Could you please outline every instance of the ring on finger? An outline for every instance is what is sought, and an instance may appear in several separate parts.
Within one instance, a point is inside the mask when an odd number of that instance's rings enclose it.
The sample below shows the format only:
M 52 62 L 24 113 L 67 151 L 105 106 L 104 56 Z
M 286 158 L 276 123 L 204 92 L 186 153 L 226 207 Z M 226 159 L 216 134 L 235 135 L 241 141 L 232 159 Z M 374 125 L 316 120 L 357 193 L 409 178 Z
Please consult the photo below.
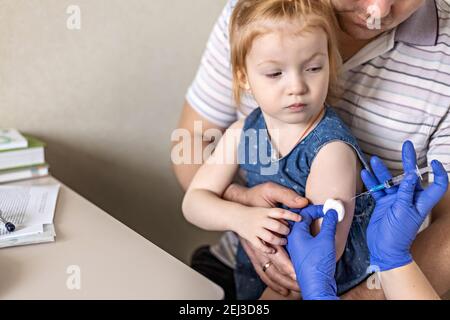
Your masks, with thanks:
M 269 267 L 273 264 L 271 261 L 269 261 L 262 266 L 262 271 L 265 272 L 266 272 Z

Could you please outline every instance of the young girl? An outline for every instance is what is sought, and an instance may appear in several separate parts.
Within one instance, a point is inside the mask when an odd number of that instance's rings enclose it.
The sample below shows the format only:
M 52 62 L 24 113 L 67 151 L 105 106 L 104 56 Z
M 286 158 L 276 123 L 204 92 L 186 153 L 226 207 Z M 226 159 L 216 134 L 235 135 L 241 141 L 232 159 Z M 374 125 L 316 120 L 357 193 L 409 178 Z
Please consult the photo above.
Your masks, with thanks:
M 230 30 L 231 54 L 235 100 L 239 106 L 243 92 L 253 95 L 259 106 L 246 118 L 231 125 L 217 145 L 213 153 L 196 174 L 185 196 L 183 203 L 183 212 L 187 220 L 203 229 L 219 231 L 231 230 L 250 242 L 255 247 L 268 254 L 275 252 L 273 246 L 286 245 L 286 235 L 290 232 L 288 221 L 298 222 L 301 217 L 286 208 L 254 208 L 223 200 L 222 196 L 240 168 L 244 174 L 248 188 L 269 181 L 291 188 L 314 204 L 323 204 L 328 198 L 339 199 L 344 203 L 346 214 L 344 220 L 338 225 L 336 237 L 337 265 L 336 277 L 339 293 L 346 291 L 359 283 L 368 276 L 366 272 L 369 263 L 365 232 L 373 205 L 370 197 L 349 200 L 363 188 L 359 176 L 361 164 L 367 167 L 362 153 L 350 131 L 327 104 L 336 93 L 340 61 L 334 33 L 337 23 L 329 0 L 239 0 L 236 5 L 231 20 Z M 239 245 L 235 275 L 238 299 L 256 299 L 263 293 L 264 285 L 257 275 L 243 249 Z M 314 225 L 312 233 L 318 232 L 320 225 Z

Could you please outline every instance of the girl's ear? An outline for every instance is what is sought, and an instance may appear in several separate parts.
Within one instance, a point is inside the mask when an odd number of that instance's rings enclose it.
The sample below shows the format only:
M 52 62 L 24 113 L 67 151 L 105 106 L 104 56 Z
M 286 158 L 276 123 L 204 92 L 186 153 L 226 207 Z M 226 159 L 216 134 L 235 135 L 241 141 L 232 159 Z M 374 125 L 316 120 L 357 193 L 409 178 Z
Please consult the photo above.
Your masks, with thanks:
M 251 92 L 251 88 L 246 75 L 245 72 L 239 71 L 237 71 L 238 80 L 239 82 L 239 86 L 244 90 L 248 92 Z

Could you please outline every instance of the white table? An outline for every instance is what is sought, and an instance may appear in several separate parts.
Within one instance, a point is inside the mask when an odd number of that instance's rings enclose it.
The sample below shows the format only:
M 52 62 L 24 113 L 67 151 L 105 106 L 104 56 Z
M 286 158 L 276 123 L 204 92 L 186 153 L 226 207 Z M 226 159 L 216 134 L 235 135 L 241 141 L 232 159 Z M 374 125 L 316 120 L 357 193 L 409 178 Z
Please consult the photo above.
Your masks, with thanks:
M 0 249 L 0 299 L 220 299 L 224 296 L 222 289 L 175 258 L 168 254 L 67 187 L 61 184 L 54 220 L 56 231 L 56 242 Z M 60 182 L 51 177 L 23 181 L 15 184 L 23 185 L 38 184 L 54 184 Z M 71 284 L 77 283 L 72 281 L 78 273 L 79 269 L 81 289 L 69 289 L 67 285 L 68 279 Z

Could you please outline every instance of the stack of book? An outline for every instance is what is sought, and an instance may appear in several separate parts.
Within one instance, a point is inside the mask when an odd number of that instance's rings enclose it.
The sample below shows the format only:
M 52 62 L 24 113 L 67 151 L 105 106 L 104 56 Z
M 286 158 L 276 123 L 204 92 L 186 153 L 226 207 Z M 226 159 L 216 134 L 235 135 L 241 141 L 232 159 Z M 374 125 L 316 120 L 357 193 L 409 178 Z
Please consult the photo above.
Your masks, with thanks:
M 49 166 L 45 161 L 45 143 L 31 136 L 23 135 L 14 129 L 2 130 L 0 128 L 0 183 L 2 183 L 45 176 L 48 175 Z

